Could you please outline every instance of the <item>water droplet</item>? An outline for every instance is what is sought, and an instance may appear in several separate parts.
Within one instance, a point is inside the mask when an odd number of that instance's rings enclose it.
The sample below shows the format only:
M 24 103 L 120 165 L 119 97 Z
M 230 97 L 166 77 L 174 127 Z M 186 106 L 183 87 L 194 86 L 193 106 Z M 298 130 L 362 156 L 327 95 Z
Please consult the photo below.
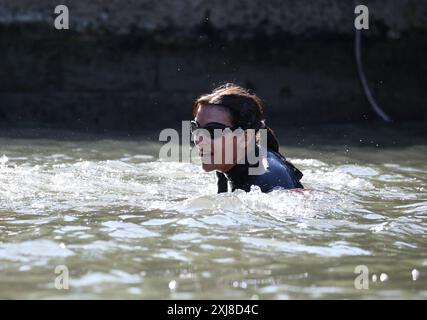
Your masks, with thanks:
M 375 282 L 377 281 L 377 276 L 378 275 L 374 274 L 372 276 L 372 281 Z
M 236 281 L 234 281 L 232 285 L 233 285 L 233 287 L 237 288 L 239 285 L 240 284 Z
M 388 279 L 388 275 L 384 273 L 383 272 L 380 276 L 380 281 L 383 282 L 387 281 Z
M 168 286 L 171 291 L 174 291 L 175 290 L 177 286 L 177 282 L 174 280 L 173 280 L 169 282 Z
M 412 280 L 415 281 L 419 278 L 420 273 L 417 269 L 413 269 L 411 273 L 412 275 Z

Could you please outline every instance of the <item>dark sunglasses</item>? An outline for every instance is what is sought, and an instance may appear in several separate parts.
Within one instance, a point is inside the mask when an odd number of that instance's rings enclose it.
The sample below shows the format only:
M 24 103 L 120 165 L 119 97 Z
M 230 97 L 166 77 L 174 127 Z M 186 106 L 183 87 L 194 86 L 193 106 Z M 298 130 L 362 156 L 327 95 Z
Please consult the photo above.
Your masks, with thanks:
M 208 123 L 203 127 L 201 127 L 199 123 L 197 121 L 193 120 L 189 122 L 191 122 L 191 133 L 193 137 L 197 132 L 197 131 L 202 129 L 207 131 L 209 134 L 211 139 L 213 139 L 220 136 L 215 136 L 215 130 L 218 129 L 223 130 L 228 128 L 229 129 L 233 131 L 239 128 L 239 126 L 235 126 L 231 127 L 223 124 L 222 123 L 212 122 Z

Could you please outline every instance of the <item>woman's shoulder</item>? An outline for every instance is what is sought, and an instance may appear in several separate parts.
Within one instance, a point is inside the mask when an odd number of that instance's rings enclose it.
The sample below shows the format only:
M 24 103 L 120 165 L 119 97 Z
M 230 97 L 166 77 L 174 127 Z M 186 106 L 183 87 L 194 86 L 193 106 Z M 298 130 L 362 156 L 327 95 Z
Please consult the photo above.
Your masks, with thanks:
M 267 166 L 265 172 L 261 175 L 253 177 L 256 182 L 255 184 L 259 185 L 263 192 L 267 192 L 278 187 L 285 189 L 302 188 L 302 184 L 298 181 L 302 178 L 302 173 L 297 168 L 287 161 L 285 157 L 278 153 L 274 151 L 269 149 L 267 152 Z

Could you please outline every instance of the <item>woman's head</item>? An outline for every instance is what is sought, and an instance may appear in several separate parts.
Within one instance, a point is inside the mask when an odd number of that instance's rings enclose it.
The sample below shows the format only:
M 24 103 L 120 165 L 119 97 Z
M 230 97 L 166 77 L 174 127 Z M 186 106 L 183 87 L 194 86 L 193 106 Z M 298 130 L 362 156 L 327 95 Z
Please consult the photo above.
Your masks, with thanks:
M 235 84 L 226 84 L 213 90 L 213 92 L 202 96 L 197 99 L 193 108 L 193 115 L 201 128 L 211 123 L 218 123 L 228 127 L 238 127 L 244 130 L 253 129 L 256 131 L 260 129 L 267 129 L 267 143 L 268 148 L 278 151 L 278 142 L 271 129 L 265 125 L 262 102 L 256 95 L 251 93 L 247 90 Z M 221 139 L 213 139 L 199 138 L 195 139 L 195 143 L 199 147 L 202 158 L 203 169 L 207 171 L 217 170 L 222 172 L 226 172 L 234 166 L 238 159 L 235 157 L 238 153 L 236 149 L 245 148 L 248 141 L 257 138 L 249 133 L 244 134 L 243 140 L 237 138 L 233 139 L 233 163 L 226 164 L 224 160 L 219 163 L 213 163 L 216 161 L 206 161 L 213 158 L 213 154 L 215 150 L 222 149 L 223 159 L 225 154 L 225 136 Z M 206 153 L 203 151 L 210 150 Z
M 229 114 L 234 125 L 239 126 L 243 129 L 258 129 L 262 128 L 264 119 L 263 114 L 263 108 L 261 100 L 256 95 L 251 93 L 247 90 L 237 85 L 229 83 L 214 89 L 213 92 L 202 96 L 197 99 L 193 109 L 193 114 L 195 117 L 198 107 L 201 105 L 211 105 L 222 106 Z

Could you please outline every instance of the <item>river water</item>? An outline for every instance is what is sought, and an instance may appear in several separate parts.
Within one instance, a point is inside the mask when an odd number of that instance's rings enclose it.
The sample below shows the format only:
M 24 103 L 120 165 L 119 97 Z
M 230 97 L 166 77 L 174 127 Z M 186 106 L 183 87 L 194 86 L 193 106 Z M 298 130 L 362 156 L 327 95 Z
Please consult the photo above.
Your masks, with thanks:
M 13 299 L 67 298 L 204 299 L 250 299 L 345 298 L 366 299 L 427 298 L 427 139 L 402 136 L 402 130 L 385 129 L 379 134 L 376 130 L 347 127 L 336 136 L 318 137 L 317 132 L 327 132 L 319 128 L 307 136 L 294 135 L 295 143 L 282 145 L 282 151 L 304 174 L 303 183 L 306 188 L 303 192 L 281 191 L 263 194 L 256 190 L 250 193 L 239 192 L 217 195 L 214 175 L 202 172 L 198 164 L 162 161 L 158 159 L 160 144 L 153 138 L 118 138 L 84 135 L 58 139 L 61 134 L 48 132 L 37 136 L 30 132 L 22 134 L 4 133 L 0 139 L 0 298 Z M 360 265 L 367 266 L 369 289 L 357 289 L 355 268 Z M 68 289 L 57 289 L 55 283 L 63 284 L 64 268 L 54 271 L 59 266 L 65 266 L 69 276 Z M 420 274 L 417 280 L 412 279 L 412 272 Z

